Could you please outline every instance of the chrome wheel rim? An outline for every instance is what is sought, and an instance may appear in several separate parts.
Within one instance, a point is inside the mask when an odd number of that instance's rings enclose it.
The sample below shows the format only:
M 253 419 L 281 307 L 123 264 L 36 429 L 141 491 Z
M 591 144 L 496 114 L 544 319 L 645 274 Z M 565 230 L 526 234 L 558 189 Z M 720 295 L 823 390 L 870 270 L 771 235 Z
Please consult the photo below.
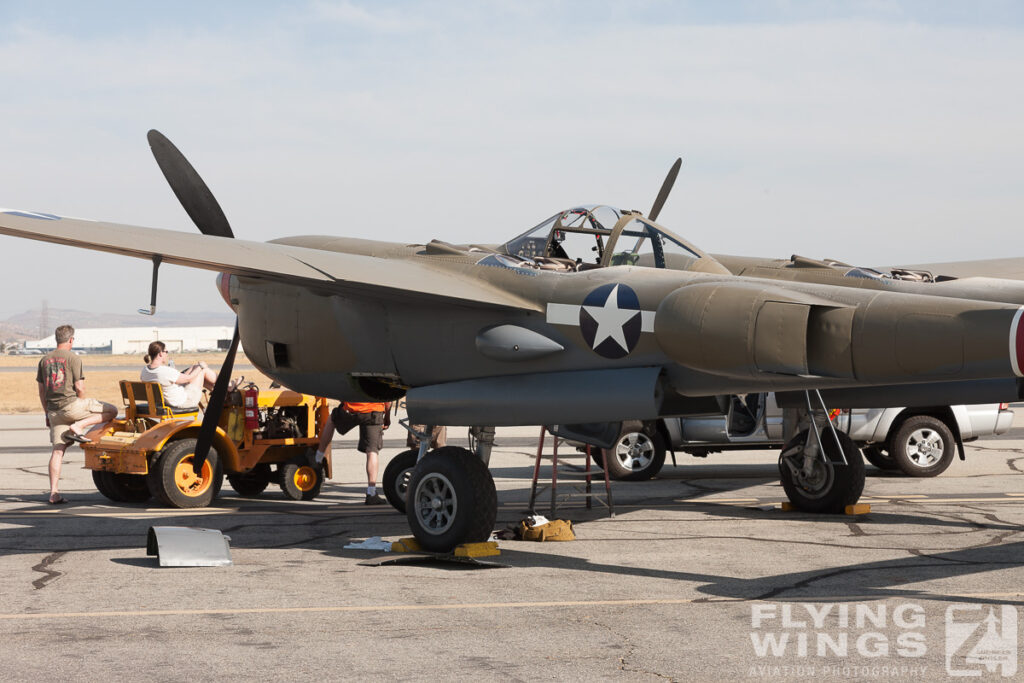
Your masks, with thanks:
M 909 459 L 916 467 L 926 468 L 932 466 L 941 461 L 945 447 L 942 437 L 936 430 L 928 428 L 922 428 L 914 431 L 908 436 L 906 444 L 906 452 Z
M 457 497 L 453 486 L 449 479 L 442 474 L 434 472 L 425 475 L 418 484 L 415 491 L 413 503 L 416 517 L 422 530 L 432 535 L 441 535 L 451 528 L 454 523 L 458 507 Z
M 632 432 L 623 436 L 616 444 L 614 453 L 616 458 L 623 468 L 633 471 L 643 470 L 651 465 L 654 455 L 654 445 L 652 439 L 646 434 L 642 432 Z

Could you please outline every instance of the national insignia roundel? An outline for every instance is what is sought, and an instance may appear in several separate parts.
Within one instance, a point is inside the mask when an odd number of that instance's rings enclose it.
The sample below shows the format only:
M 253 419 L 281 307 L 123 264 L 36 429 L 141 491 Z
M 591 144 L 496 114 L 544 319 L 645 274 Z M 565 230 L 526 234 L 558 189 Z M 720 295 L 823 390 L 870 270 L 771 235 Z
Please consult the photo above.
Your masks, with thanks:
M 642 322 L 639 299 L 635 291 L 626 285 L 613 283 L 600 286 L 589 293 L 582 303 L 579 314 L 580 327 L 584 339 L 590 346 L 593 351 L 606 358 L 615 359 L 624 357 L 634 349 L 640 338 Z

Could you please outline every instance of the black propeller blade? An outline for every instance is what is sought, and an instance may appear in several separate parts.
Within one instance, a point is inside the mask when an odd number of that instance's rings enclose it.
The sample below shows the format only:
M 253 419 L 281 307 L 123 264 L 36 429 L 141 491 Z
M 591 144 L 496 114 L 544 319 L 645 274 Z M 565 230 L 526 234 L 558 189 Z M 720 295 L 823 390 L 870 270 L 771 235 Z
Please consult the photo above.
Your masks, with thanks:
M 218 426 L 233 368 L 233 364 L 239 343 L 238 323 L 236 322 L 233 337 L 225 361 L 218 374 L 199 432 L 193 460 L 193 472 L 199 476 L 206 461 L 213 437 L 216 432 Z
M 677 158 L 667 175 L 653 205 L 648 217 L 652 221 L 656 221 L 673 186 L 681 166 L 681 158 Z
M 191 164 L 184 156 L 166 137 L 156 130 L 150 130 L 147 135 L 151 150 L 162 172 L 182 206 L 199 229 L 203 234 L 224 237 L 233 237 L 233 232 L 220 206 L 210 190 Z

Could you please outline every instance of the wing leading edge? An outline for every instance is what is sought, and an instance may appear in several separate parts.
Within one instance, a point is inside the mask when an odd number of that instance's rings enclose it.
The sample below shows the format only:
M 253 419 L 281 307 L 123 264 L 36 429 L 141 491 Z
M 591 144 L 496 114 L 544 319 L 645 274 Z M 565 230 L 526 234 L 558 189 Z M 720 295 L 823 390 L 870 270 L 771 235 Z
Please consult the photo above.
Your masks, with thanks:
M 457 275 L 406 259 L 382 259 L 364 255 L 316 250 L 302 247 L 95 221 L 0 208 L 0 234 L 146 259 L 159 255 L 164 263 L 315 287 L 337 292 L 384 298 L 418 296 L 467 305 L 539 310 L 536 304 L 475 279 L 470 281 Z

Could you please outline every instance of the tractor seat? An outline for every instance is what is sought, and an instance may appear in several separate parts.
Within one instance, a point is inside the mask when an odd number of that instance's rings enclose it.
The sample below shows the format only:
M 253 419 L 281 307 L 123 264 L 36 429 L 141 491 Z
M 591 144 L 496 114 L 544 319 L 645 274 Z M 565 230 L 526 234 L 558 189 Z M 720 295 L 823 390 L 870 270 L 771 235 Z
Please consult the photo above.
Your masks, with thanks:
M 152 382 L 121 380 L 119 384 L 126 411 L 126 415 L 129 419 L 142 417 L 158 419 L 198 415 L 199 406 L 191 407 L 177 408 L 167 405 L 160 384 L 156 382 Z
M 175 416 L 184 415 L 192 413 L 198 413 L 200 407 L 196 406 L 180 408 L 165 405 L 158 410 L 171 413 L 170 414 Z M 142 401 L 144 402 L 136 402 L 135 407 L 138 416 L 144 416 L 150 413 L 148 402 Z

